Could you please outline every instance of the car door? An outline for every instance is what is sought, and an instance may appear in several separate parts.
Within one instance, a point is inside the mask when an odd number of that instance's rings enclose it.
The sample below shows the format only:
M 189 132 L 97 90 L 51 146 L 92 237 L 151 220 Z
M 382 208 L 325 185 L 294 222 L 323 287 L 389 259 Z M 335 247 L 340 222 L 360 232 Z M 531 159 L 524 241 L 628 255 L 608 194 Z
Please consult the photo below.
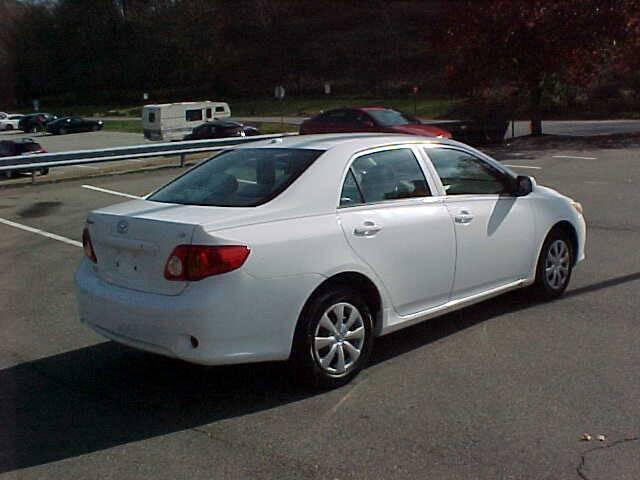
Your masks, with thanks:
M 514 178 L 496 162 L 491 162 L 469 151 L 456 147 L 433 145 L 424 148 L 441 183 L 445 198 L 445 204 L 454 222 L 457 250 L 455 277 L 451 299 L 462 298 L 505 285 L 529 277 L 532 267 L 535 245 L 533 210 L 529 198 L 513 196 Z
M 77 117 L 73 117 L 69 119 L 68 125 L 67 127 L 69 132 L 78 132 L 82 130 L 83 124 L 82 120 Z
M 449 299 L 454 274 L 455 258 L 455 239 L 453 223 L 441 197 L 431 196 L 436 184 L 429 174 L 425 175 L 416 150 L 408 145 L 374 150 L 362 153 L 353 159 L 345 177 L 341 195 L 338 217 L 347 241 L 357 256 L 373 270 L 388 292 L 396 312 L 401 316 L 413 314 L 446 303 Z

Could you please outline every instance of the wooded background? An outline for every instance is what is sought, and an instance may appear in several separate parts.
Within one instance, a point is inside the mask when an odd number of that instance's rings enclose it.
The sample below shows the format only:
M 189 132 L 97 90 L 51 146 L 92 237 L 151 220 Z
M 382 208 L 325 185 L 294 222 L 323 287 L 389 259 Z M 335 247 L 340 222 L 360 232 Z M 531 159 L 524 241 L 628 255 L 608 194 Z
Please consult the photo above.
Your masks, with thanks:
M 593 108 L 594 102 L 632 114 L 640 100 L 640 0 L 576 0 L 546 1 L 528 0 L 433 1 L 379 0 L 357 1 L 314 0 L 34 0 L 28 1 L 0 0 L 0 105 L 27 104 L 33 98 L 46 98 L 57 104 L 123 104 L 141 101 L 142 92 L 150 92 L 154 100 L 215 99 L 270 96 L 276 85 L 284 85 L 288 95 L 322 95 L 324 82 L 330 82 L 334 94 L 379 97 L 410 94 L 413 85 L 419 86 L 421 95 L 448 95 L 509 105 L 510 109 L 529 112 L 568 108 Z

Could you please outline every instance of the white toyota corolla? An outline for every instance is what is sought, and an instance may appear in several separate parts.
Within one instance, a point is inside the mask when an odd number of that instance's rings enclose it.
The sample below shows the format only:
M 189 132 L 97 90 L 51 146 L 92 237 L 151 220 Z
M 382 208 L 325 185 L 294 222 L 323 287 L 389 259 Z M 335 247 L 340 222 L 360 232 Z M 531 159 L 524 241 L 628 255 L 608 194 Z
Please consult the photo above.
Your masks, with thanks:
M 223 364 L 290 359 L 299 375 L 319 386 L 334 387 L 350 381 L 365 365 L 376 337 L 514 289 L 530 286 L 543 300 L 558 297 L 565 291 L 576 263 L 584 258 L 585 227 L 580 204 L 511 170 L 475 149 L 453 141 L 411 136 L 370 134 L 343 134 L 290 137 L 229 149 L 200 164 L 146 197 L 90 212 L 82 238 L 86 255 L 76 274 L 80 319 L 103 336 L 130 346 L 202 364 Z

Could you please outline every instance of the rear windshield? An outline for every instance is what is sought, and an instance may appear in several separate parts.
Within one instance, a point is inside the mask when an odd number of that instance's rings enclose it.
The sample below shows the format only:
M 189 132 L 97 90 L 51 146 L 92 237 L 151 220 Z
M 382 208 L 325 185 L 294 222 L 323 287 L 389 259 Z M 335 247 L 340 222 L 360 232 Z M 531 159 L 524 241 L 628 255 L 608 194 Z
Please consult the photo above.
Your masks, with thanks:
M 202 163 L 151 195 L 148 200 L 167 203 L 194 205 L 237 207 L 256 206 L 265 203 L 274 198 L 295 181 L 323 152 L 319 150 L 277 148 L 249 149 L 228 150 Z

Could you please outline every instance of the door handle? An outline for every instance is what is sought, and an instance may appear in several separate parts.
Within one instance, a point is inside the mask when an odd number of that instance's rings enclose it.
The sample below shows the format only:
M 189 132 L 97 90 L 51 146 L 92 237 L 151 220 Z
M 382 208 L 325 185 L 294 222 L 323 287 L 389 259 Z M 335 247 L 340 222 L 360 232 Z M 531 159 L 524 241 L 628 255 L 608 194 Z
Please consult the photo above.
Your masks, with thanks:
M 455 223 L 462 224 L 469 224 L 474 218 L 474 216 L 467 210 L 461 210 L 459 213 L 454 216 L 454 219 Z
M 365 221 L 362 226 L 354 228 L 354 235 L 359 236 L 363 236 L 368 237 L 373 236 L 379 232 L 383 228 L 372 221 Z

